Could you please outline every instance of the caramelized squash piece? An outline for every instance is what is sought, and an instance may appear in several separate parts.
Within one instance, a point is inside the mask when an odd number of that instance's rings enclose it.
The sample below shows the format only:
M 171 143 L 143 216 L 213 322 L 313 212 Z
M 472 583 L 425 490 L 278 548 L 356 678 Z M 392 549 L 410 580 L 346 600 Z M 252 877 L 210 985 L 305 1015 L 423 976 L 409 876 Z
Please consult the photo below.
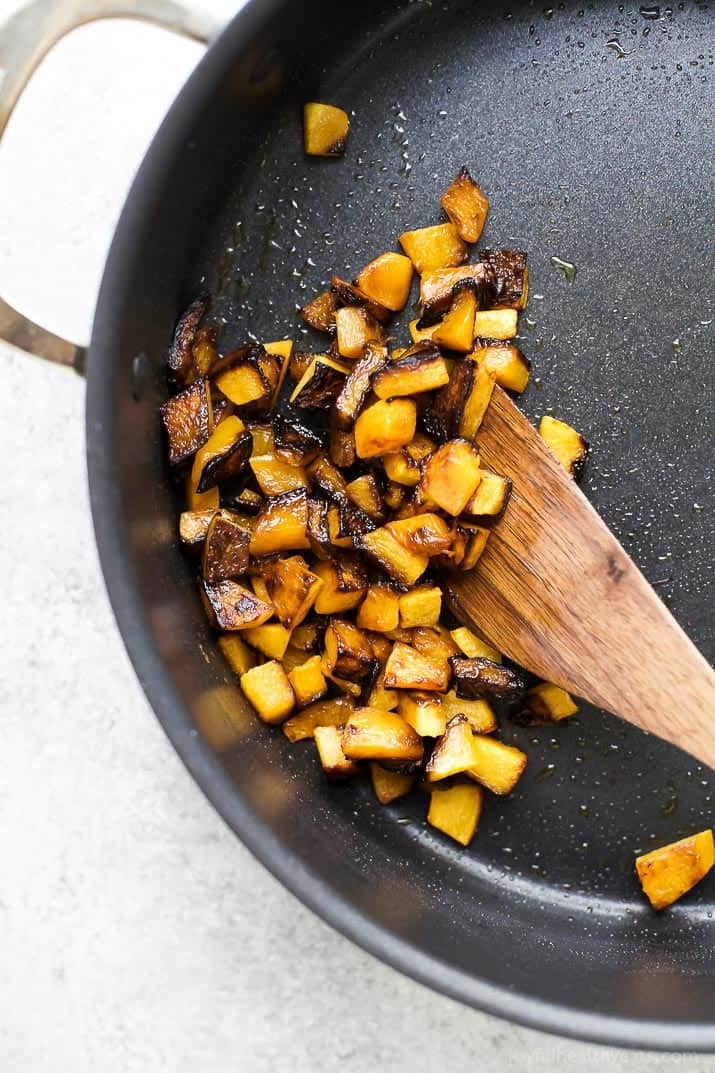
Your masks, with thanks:
M 388 688 L 444 692 L 447 688 L 449 681 L 449 671 L 446 665 L 424 654 L 407 644 L 396 642 L 385 667 L 385 683 Z
M 405 586 L 412 586 L 424 572 L 428 565 L 428 557 L 408 550 L 386 526 L 359 536 L 357 540 L 360 549 L 384 570 L 392 579 Z
M 225 480 L 238 475 L 243 471 L 252 451 L 252 436 L 238 416 L 231 415 L 224 418 L 211 434 L 205 444 L 197 451 L 192 469 L 192 477 L 199 493 L 203 493 Z
M 494 345 L 479 348 L 474 351 L 472 356 L 494 379 L 496 383 L 506 390 L 521 394 L 527 387 L 530 371 L 530 364 L 517 345 Z
M 182 392 L 170 398 L 159 408 L 168 441 L 170 466 L 178 466 L 188 462 L 205 443 L 209 437 L 213 421 L 210 395 L 208 389 L 208 381 L 202 378 L 196 381 Z
M 190 304 L 178 319 L 167 357 L 167 362 L 170 379 L 177 384 L 184 384 L 193 380 L 197 371 L 193 358 L 193 349 L 199 324 L 209 307 L 210 299 L 207 294 L 203 294 Z M 206 373 L 199 373 L 202 377 Z
M 453 223 L 447 223 L 404 232 L 399 237 L 399 242 L 419 274 L 440 268 L 462 264 L 467 259 L 468 251 Z
M 402 396 L 411 396 L 443 387 L 449 380 L 449 366 L 437 347 L 429 347 L 385 364 L 381 370 L 375 373 L 372 380 L 373 391 L 381 400 Z M 472 338 L 470 334 L 469 343 L 465 349 L 470 349 Z
M 410 517 L 389 522 L 387 528 L 406 549 L 420 555 L 431 556 L 448 552 L 452 544 L 452 532 L 443 518 L 433 512 L 417 513 Z
M 274 659 L 283 661 L 290 642 L 290 633 L 281 623 L 270 622 L 248 629 L 243 634 L 250 645 L 269 659 Z
M 410 629 L 416 627 L 430 627 L 438 624 L 441 612 L 442 600 L 442 594 L 440 589 L 434 586 L 421 586 L 413 589 L 409 592 L 400 596 L 399 603 L 400 626 L 405 629 Z
M 439 325 L 435 324 L 430 326 L 420 327 L 421 319 L 417 318 L 409 322 L 408 328 L 413 345 L 426 345 L 432 342 L 432 338 Z
M 491 530 L 475 524 L 460 521 L 458 528 L 460 536 L 464 541 L 464 547 L 461 562 L 458 564 L 463 571 L 470 571 L 475 567 L 485 549 Z
M 369 641 L 361 629 L 346 620 L 332 619 L 324 635 L 324 652 L 322 660 L 322 670 L 326 676 L 337 683 L 348 692 L 356 696 L 360 695 L 365 684 L 374 680 L 378 666 Z
M 277 380 L 271 401 L 271 406 L 275 406 L 277 401 L 289 368 L 294 346 L 293 340 L 280 340 L 263 344 L 267 354 L 275 356 L 280 359 L 280 366 Z
M 413 276 L 413 266 L 409 258 L 395 252 L 385 252 L 370 262 L 357 274 L 353 284 L 373 300 L 392 312 L 397 312 L 403 309 L 408 300 Z
M 418 432 L 410 442 L 401 451 L 385 455 L 382 459 L 385 472 L 390 481 L 408 487 L 413 487 L 419 484 L 421 476 L 421 463 L 435 449 L 435 444 L 430 437 Z
M 487 698 L 502 700 L 511 700 L 521 696 L 525 688 L 525 682 L 522 674 L 482 657 L 470 658 L 454 656 L 450 661 L 455 681 L 456 692 L 459 697 L 470 699 Z
M 317 622 L 313 621 L 314 622 L 304 623 L 292 629 L 291 644 L 302 651 L 309 652 L 314 652 L 318 649 L 322 635 L 322 628 Z
M 186 510 L 181 513 L 179 521 L 179 538 L 182 546 L 186 551 L 194 553 L 201 550 L 211 521 L 215 513 L 214 509 L 206 510 Z
M 386 584 L 371 584 L 357 613 L 357 623 L 360 628 L 377 632 L 387 632 L 395 629 L 399 625 L 400 611 L 400 594 Z
M 353 777 L 360 772 L 358 765 L 344 755 L 341 745 L 341 731 L 333 726 L 317 726 L 314 731 L 314 738 L 320 762 L 327 777 L 334 781 L 338 781 Z
M 354 701 L 346 696 L 339 696 L 334 698 L 328 698 L 312 704 L 287 720 L 282 727 L 282 731 L 291 743 L 313 737 L 316 726 L 331 726 L 342 727 L 348 720 L 355 707 Z
M 511 479 L 480 469 L 480 479 L 476 490 L 464 509 L 465 513 L 474 516 L 495 518 L 501 515 L 505 509 L 512 489 Z
M 260 490 L 264 495 L 273 497 L 294 491 L 298 489 L 309 489 L 309 482 L 304 467 L 283 461 L 275 453 L 261 455 L 254 455 L 249 459 L 249 464 Z
M 455 295 L 465 287 L 472 290 L 478 298 L 478 308 L 488 303 L 493 292 L 494 274 L 486 264 L 471 264 L 459 267 L 438 269 L 422 275 L 420 283 L 420 300 L 422 304 L 422 315 L 418 323 L 420 329 L 433 325 L 445 315 L 452 306 Z
M 323 583 L 323 587 L 318 593 L 314 607 L 315 612 L 320 615 L 340 614 L 357 606 L 362 600 L 368 588 L 367 580 L 363 571 L 355 561 L 347 558 L 336 557 L 327 561 L 319 562 L 313 567 L 313 571 Z
M 322 440 L 309 429 L 295 421 L 289 421 L 281 415 L 277 415 L 274 420 L 273 433 L 273 445 L 265 450 L 257 453 L 261 455 L 274 453 L 282 461 L 297 466 L 306 466 L 315 460 L 320 454 L 322 450 Z
M 236 495 L 227 495 L 224 497 L 227 507 L 236 511 L 250 515 L 257 515 L 265 505 L 265 498 L 257 491 L 248 487 L 243 489 Z
M 700 832 L 649 852 L 636 858 L 635 864 L 640 884 L 653 909 L 661 910 L 674 903 L 704 878 L 715 864 L 715 845 L 712 828 Z
M 476 243 L 480 238 L 488 213 L 489 201 L 472 177 L 466 167 L 462 167 L 453 181 L 441 197 L 440 202 L 449 219 L 455 226 L 461 238 L 467 243 Z
M 463 626 L 450 631 L 450 635 L 462 654 L 470 658 L 483 657 L 499 665 L 502 661 L 502 656 L 498 651 L 467 628 Z
M 441 698 L 442 705 L 445 716 L 448 721 L 458 715 L 465 717 L 470 724 L 473 732 L 487 734 L 496 730 L 498 726 L 496 716 L 489 702 L 483 699 L 470 700 L 457 697 L 455 691 L 451 690 Z
M 442 706 L 440 694 L 416 691 L 400 694 L 398 705 L 399 714 L 410 724 L 421 737 L 439 737 L 446 731 L 446 716 Z
M 542 682 L 527 691 L 526 700 L 528 709 L 536 718 L 549 722 L 559 722 L 577 713 L 579 709 L 567 691 L 553 683 Z
M 502 308 L 522 309 L 527 305 L 529 284 L 528 271 L 526 264 L 526 254 L 519 250 L 489 249 L 480 252 L 480 261 L 490 267 L 494 274 L 494 284 L 490 306 Z
M 303 306 L 299 311 L 300 316 L 310 326 L 316 330 L 332 334 L 335 332 L 335 312 L 337 305 L 335 296 L 330 289 L 321 293 Z M 299 379 L 302 375 L 309 362 L 307 362 L 297 377 L 293 369 L 299 355 L 295 354 L 291 360 L 290 367 L 291 374 L 294 379 Z
M 371 319 L 382 325 L 386 324 L 389 320 L 391 315 L 390 311 L 372 299 L 358 287 L 336 276 L 332 276 L 330 285 L 336 304 L 336 309 L 347 307 L 357 307 L 365 311 Z
M 469 288 L 463 288 L 455 295 L 452 307 L 442 320 L 435 327 L 432 336 L 434 342 L 451 350 L 466 353 L 472 349 L 474 334 L 474 325 L 478 307 L 477 298 L 473 290 Z
M 263 578 L 258 574 L 253 574 L 250 578 L 250 583 L 255 595 L 266 604 L 271 604 L 271 602 L 267 587 Z
M 517 333 L 517 310 L 504 308 L 493 310 L 481 310 L 476 313 L 474 325 L 474 339 L 484 339 L 507 340 L 513 338 Z
M 373 789 L 380 804 L 387 805 L 410 792 L 414 784 L 414 776 L 388 770 L 374 761 L 369 764 Z
M 321 656 L 316 654 L 290 671 L 288 677 L 294 694 L 297 707 L 302 708 L 314 703 L 324 697 L 328 690 L 327 682 L 322 672 L 321 661 Z
M 368 473 L 358 477 L 348 484 L 345 490 L 351 502 L 364 512 L 372 519 L 378 522 L 384 521 L 385 515 L 385 506 L 377 479 L 374 474 Z
M 372 376 L 387 364 L 386 348 L 369 342 L 365 347 L 363 356 L 358 360 L 345 381 L 334 403 L 333 412 L 337 426 L 343 430 L 352 429 L 362 409 L 371 389 Z
M 345 755 L 354 760 L 375 760 L 388 767 L 405 765 L 410 766 L 422 760 L 423 746 L 421 738 L 398 713 L 365 707 L 355 709 L 346 723 L 342 735 L 342 748 Z
M 425 463 L 420 487 L 426 498 L 447 513 L 455 516 L 461 514 L 474 494 L 480 481 L 479 455 L 474 445 L 464 439 L 455 439 L 449 441 L 434 452 Z
M 581 474 L 589 448 L 588 443 L 577 431 L 567 424 L 548 415 L 544 415 L 540 421 L 539 430 L 540 435 L 566 472 L 578 479 Z
M 334 413 L 331 409 L 329 429 L 328 448 L 329 457 L 333 464 L 342 468 L 350 468 L 355 464 L 356 456 L 354 433 L 352 429 L 347 430 L 339 428 L 336 422 Z
M 470 722 L 465 716 L 460 714 L 450 719 L 442 736 L 436 741 L 425 770 L 426 777 L 428 782 L 438 781 L 470 770 L 479 759 L 476 743 L 479 739 L 474 733 Z
M 476 832 L 483 806 L 483 792 L 479 786 L 467 784 L 457 784 L 444 789 L 438 788 L 430 793 L 430 803 L 427 815 L 427 822 L 433 827 L 439 830 L 464 846 L 469 845 Z
M 312 608 L 323 586 L 323 582 L 318 575 L 310 570 L 305 560 L 300 555 L 291 557 L 268 560 L 262 567 L 262 573 L 270 600 L 274 607 L 276 615 L 285 628 L 292 630 L 302 623 Z
M 367 706 L 388 711 L 392 711 L 397 710 L 399 701 L 399 695 L 398 691 L 387 688 L 384 683 L 384 674 L 380 673 L 376 678 L 367 699 Z M 375 655 L 375 649 L 373 645 L 373 652 Z
M 328 459 L 322 454 L 311 465 L 308 469 L 309 476 L 314 485 L 330 500 L 340 504 L 346 501 L 347 495 L 345 479 L 339 469 Z
M 218 639 L 218 646 L 222 654 L 233 671 L 238 677 L 257 664 L 257 658 L 253 650 L 249 647 L 238 633 L 221 635 Z
M 475 438 L 491 399 L 495 379 L 481 366 L 470 357 L 466 360 L 454 363 L 449 383 L 437 393 L 430 408 L 425 414 L 425 425 L 430 433 L 439 441 L 444 442 L 458 436 L 471 440 Z
M 251 556 L 260 557 L 284 551 L 306 549 L 310 546 L 307 535 L 308 511 L 308 498 L 304 489 L 274 497 L 268 501 L 255 519 L 249 548 Z
M 417 627 L 409 631 L 410 635 L 410 642 L 414 648 L 433 659 L 447 665 L 450 657 L 459 653 L 458 647 L 454 643 L 445 627 L 437 625 L 432 627 Z
M 273 607 L 257 598 L 254 593 L 232 580 L 226 580 L 215 583 L 201 582 L 200 591 L 207 614 L 213 625 L 220 630 L 243 630 L 266 623 L 273 613 Z
M 316 355 L 310 362 L 290 397 L 290 404 L 303 409 L 329 409 L 342 388 L 349 370 L 347 366 L 326 355 Z
M 264 722 L 274 724 L 282 722 L 290 713 L 294 706 L 294 695 L 287 676 L 279 661 L 273 660 L 250 669 L 241 676 L 240 683 L 244 694 Z
M 306 154 L 327 157 L 338 157 L 345 153 L 350 124 L 348 114 L 342 109 L 333 105 L 317 102 L 308 102 L 303 107 L 303 136 L 304 150 Z
M 476 735 L 473 740 L 476 759 L 469 767 L 467 774 L 497 795 L 506 795 L 512 791 L 522 774 L 527 762 L 526 754 L 519 749 L 486 735 Z
M 364 459 L 377 457 L 397 450 L 411 441 L 415 435 L 416 425 L 416 406 L 412 399 L 397 398 L 389 400 L 379 400 L 362 411 L 355 424 L 355 439 L 357 456 Z
M 275 369 L 275 358 L 270 359 L 264 348 L 259 344 L 250 343 L 239 346 L 221 358 L 212 370 L 212 381 L 221 392 L 238 408 L 248 414 L 266 413 L 270 408 L 275 387 L 275 383 L 265 375 L 266 371 Z
M 337 346 L 338 351 L 341 356 L 350 359 L 357 359 L 362 356 L 366 346 L 370 343 L 382 344 L 384 337 L 384 331 L 380 323 L 369 315 L 366 309 L 358 306 L 346 306 L 337 310 L 335 315 Z
M 214 513 L 207 531 L 203 548 L 202 565 L 202 574 L 206 581 L 212 583 L 239 578 L 247 572 L 249 567 L 249 547 L 251 536 L 251 527 L 250 520 L 225 510 Z

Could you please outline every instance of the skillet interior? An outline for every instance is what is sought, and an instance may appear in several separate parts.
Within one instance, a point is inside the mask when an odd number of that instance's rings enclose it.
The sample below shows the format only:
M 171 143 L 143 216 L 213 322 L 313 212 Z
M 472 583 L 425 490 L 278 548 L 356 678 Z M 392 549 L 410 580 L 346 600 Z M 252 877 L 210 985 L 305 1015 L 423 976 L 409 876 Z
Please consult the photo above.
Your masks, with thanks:
M 696 4 L 662 8 L 655 19 L 611 4 L 500 7 L 470 3 L 367 6 L 343 12 L 275 2 L 249 5 L 198 70 L 165 124 L 140 174 L 119 228 L 100 299 L 89 371 L 88 419 L 90 476 L 100 551 L 120 624 L 141 679 L 174 743 L 218 808 L 270 868 L 333 923 L 401 968 L 470 1002 L 557 1031 L 643 1045 L 715 1048 L 713 1008 L 715 876 L 670 912 L 655 917 L 644 906 L 632 878 L 633 853 L 712 823 L 713 777 L 681 754 L 591 709 L 557 731 L 504 727 L 504 737 L 525 746 L 531 760 L 518 792 L 506 801 L 490 801 L 471 851 L 457 851 L 424 825 L 424 800 L 380 810 L 367 788 L 332 788 L 317 771 L 310 744 L 294 748 L 247 716 L 202 618 L 190 571 L 175 546 L 175 503 L 168 488 L 155 409 L 163 397 L 162 354 L 177 313 L 205 282 L 216 296 L 213 315 L 226 320 L 222 344 L 296 334 L 295 305 L 317 290 L 334 269 L 349 274 L 394 241 L 400 230 L 437 220 L 438 195 L 462 162 L 468 164 L 492 200 L 484 242 L 529 250 L 533 297 L 521 331 L 535 374 L 523 406 L 533 418 L 549 407 L 583 431 L 594 447 L 583 488 L 709 659 L 714 657 L 711 496 L 705 446 L 712 419 L 707 266 L 712 24 Z M 355 111 L 347 157 L 338 163 L 303 158 L 299 108 L 304 99 L 332 100 Z M 549 264 L 552 254 L 573 261 L 579 270 L 573 287 Z

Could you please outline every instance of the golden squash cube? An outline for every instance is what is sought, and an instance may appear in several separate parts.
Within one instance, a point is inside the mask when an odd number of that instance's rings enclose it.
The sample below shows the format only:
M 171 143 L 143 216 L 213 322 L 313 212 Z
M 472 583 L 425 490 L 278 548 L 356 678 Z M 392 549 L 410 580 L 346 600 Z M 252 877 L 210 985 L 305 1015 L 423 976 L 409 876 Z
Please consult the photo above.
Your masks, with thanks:
M 422 586 L 413 589 L 399 597 L 399 610 L 400 626 L 405 629 L 410 629 L 414 627 L 428 627 L 438 624 L 441 612 L 442 600 L 442 591 L 436 586 Z
M 290 633 L 281 623 L 268 623 L 247 629 L 243 632 L 248 643 L 254 648 L 270 659 L 282 660 L 290 641 Z
M 496 794 L 505 795 L 513 790 L 527 763 L 527 756 L 519 749 L 485 735 L 476 735 L 474 739 L 474 752 L 475 758 L 467 771 L 468 775 Z
M 290 718 L 283 724 L 281 729 L 288 740 L 292 743 L 313 737 L 316 726 L 337 726 L 342 727 L 347 721 L 355 706 L 354 701 L 345 695 L 317 701 Z
M 307 102 L 303 109 L 303 134 L 304 150 L 306 154 L 328 157 L 339 157 L 345 153 L 350 124 L 349 117 L 344 110 L 336 106 L 319 102 Z
M 409 297 L 413 274 L 413 265 L 409 258 L 394 252 L 386 252 L 369 262 L 358 274 L 354 280 L 354 285 L 370 298 L 388 310 L 395 312 L 402 310 L 406 304 Z
M 450 636 L 464 655 L 471 658 L 480 657 L 486 658 L 496 663 L 502 663 L 502 656 L 499 651 L 480 638 L 465 626 L 450 631 Z
M 526 701 L 529 710 L 538 718 L 550 722 L 559 722 L 577 713 L 578 707 L 568 692 L 554 683 L 542 682 L 535 686 L 527 692 Z
M 474 338 L 505 340 L 513 338 L 517 334 L 518 312 L 514 309 L 505 308 L 493 310 L 481 310 L 476 313 L 474 325 Z
M 436 693 L 415 691 L 400 694 L 398 705 L 399 713 L 415 730 L 421 737 L 440 737 L 445 731 L 447 719 L 441 701 L 441 696 Z
M 431 337 L 435 343 L 451 350 L 466 353 L 472 349 L 474 337 L 474 325 L 478 307 L 477 298 L 472 289 L 466 288 L 457 292 L 451 308 L 442 320 L 436 325 Z
M 481 787 L 464 783 L 451 786 L 445 789 L 437 788 L 431 792 L 427 819 L 428 823 L 464 846 L 468 846 L 476 832 L 482 810 L 484 796 Z
M 420 486 L 427 499 L 449 514 L 456 516 L 461 514 L 477 489 L 481 475 L 479 464 L 479 455 L 474 445 L 463 439 L 454 439 L 441 446 L 429 457 L 425 464 Z
M 390 770 L 373 761 L 369 764 L 373 789 L 380 804 L 386 805 L 410 792 L 414 784 L 414 776 Z
M 250 669 L 241 676 L 240 683 L 244 694 L 264 722 L 275 724 L 282 722 L 293 710 L 295 701 L 293 692 L 285 670 L 278 661 L 273 660 Z
M 442 692 L 446 690 L 449 682 L 449 669 L 444 663 L 420 652 L 408 644 L 396 642 L 385 667 L 385 685 L 390 688 Z
M 400 611 L 400 594 L 387 585 L 381 584 L 372 584 L 368 589 L 357 615 L 357 625 L 362 629 L 371 630 L 382 633 L 394 630 L 399 625 Z
M 468 251 L 453 223 L 446 223 L 405 232 L 400 235 L 399 241 L 418 273 L 429 272 L 439 268 L 455 266 L 461 264 L 467 259 Z
M 357 455 L 361 458 L 373 458 L 396 451 L 410 442 L 415 435 L 417 414 L 415 402 L 411 399 L 398 398 L 389 400 L 379 400 L 362 411 L 355 424 L 355 442 Z
M 566 471 L 577 479 L 580 475 L 585 461 L 589 446 L 583 436 L 566 423 L 545 414 L 540 421 L 539 432 L 549 448 Z
M 359 359 L 363 354 L 367 343 L 374 343 L 381 344 L 384 339 L 384 329 L 366 310 L 358 306 L 346 306 L 335 311 L 337 348 L 340 355 L 345 358 L 352 359 Z
M 391 711 L 362 707 L 355 710 L 351 715 L 344 728 L 342 736 L 342 749 L 346 756 L 355 760 L 376 760 L 386 766 L 410 764 L 418 762 L 422 759 L 423 745 L 420 737 L 399 714 Z
M 472 177 L 466 167 L 462 167 L 453 181 L 441 197 L 440 202 L 445 212 L 463 240 L 469 243 L 476 243 L 480 237 L 488 214 L 489 200 Z
M 352 777 L 359 773 L 359 766 L 345 756 L 341 747 L 341 731 L 333 726 L 317 726 L 314 731 L 314 738 L 320 762 L 327 777 L 333 780 L 340 780 Z
M 661 910 L 672 904 L 695 886 L 712 869 L 715 862 L 715 845 L 712 828 L 700 832 L 649 852 L 636 858 L 636 870 L 643 890 L 654 909 Z
M 530 371 L 530 364 L 521 352 L 520 348 L 514 345 L 480 347 L 473 352 L 473 358 L 482 365 L 503 389 L 517 393 L 522 393 L 527 387 Z

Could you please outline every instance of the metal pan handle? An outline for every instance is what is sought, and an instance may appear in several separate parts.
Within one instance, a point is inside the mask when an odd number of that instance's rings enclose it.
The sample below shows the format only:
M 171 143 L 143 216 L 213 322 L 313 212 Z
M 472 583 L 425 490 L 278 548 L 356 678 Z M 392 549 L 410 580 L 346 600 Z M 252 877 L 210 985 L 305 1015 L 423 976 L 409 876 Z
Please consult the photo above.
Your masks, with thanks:
M 34 0 L 0 25 L 0 139 L 11 114 L 31 76 L 52 47 L 68 33 L 90 22 L 108 18 L 136 18 L 207 44 L 217 35 L 222 25 L 207 14 L 189 9 L 171 0 Z M 43 328 L 13 308 L 0 297 L 0 339 L 25 352 L 83 372 L 87 348 L 66 340 Z

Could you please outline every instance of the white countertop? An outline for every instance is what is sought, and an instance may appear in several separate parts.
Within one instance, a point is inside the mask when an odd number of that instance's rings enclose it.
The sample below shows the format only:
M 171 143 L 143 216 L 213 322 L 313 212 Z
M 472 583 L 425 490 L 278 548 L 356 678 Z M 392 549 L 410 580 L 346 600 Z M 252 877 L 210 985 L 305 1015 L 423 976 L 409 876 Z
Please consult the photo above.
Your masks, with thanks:
M 0 621 L 0 691 L 3 729 L 0 768 L 0 1069 L 4 1073 L 304 1073 L 406 1073 L 415 1069 L 495 1073 L 589 1073 L 707 1073 L 712 1058 L 637 1054 L 558 1040 L 463 1008 L 396 974 L 337 935 L 288 895 L 241 846 L 210 807 L 176 758 L 134 678 L 108 605 L 96 556 L 86 490 L 83 433 L 84 384 L 78 377 L 0 346 L 0 456 L 4 461 L 0 558 L 4 565 Z M 23 100 L 0 153 L 0 283 L 4 297 L 55 330 L 77 337 L 86 335 L 106 244 L 124 191 L 144 145 L 180 83 L 202 52 L 198 47 L 141 26 L 118 23 L 84 29 L 58 47 Z M 231 3 L 205 0 L 216 13 L 231 12 Z M 17 5 L 0 0 L 0 19 Z

